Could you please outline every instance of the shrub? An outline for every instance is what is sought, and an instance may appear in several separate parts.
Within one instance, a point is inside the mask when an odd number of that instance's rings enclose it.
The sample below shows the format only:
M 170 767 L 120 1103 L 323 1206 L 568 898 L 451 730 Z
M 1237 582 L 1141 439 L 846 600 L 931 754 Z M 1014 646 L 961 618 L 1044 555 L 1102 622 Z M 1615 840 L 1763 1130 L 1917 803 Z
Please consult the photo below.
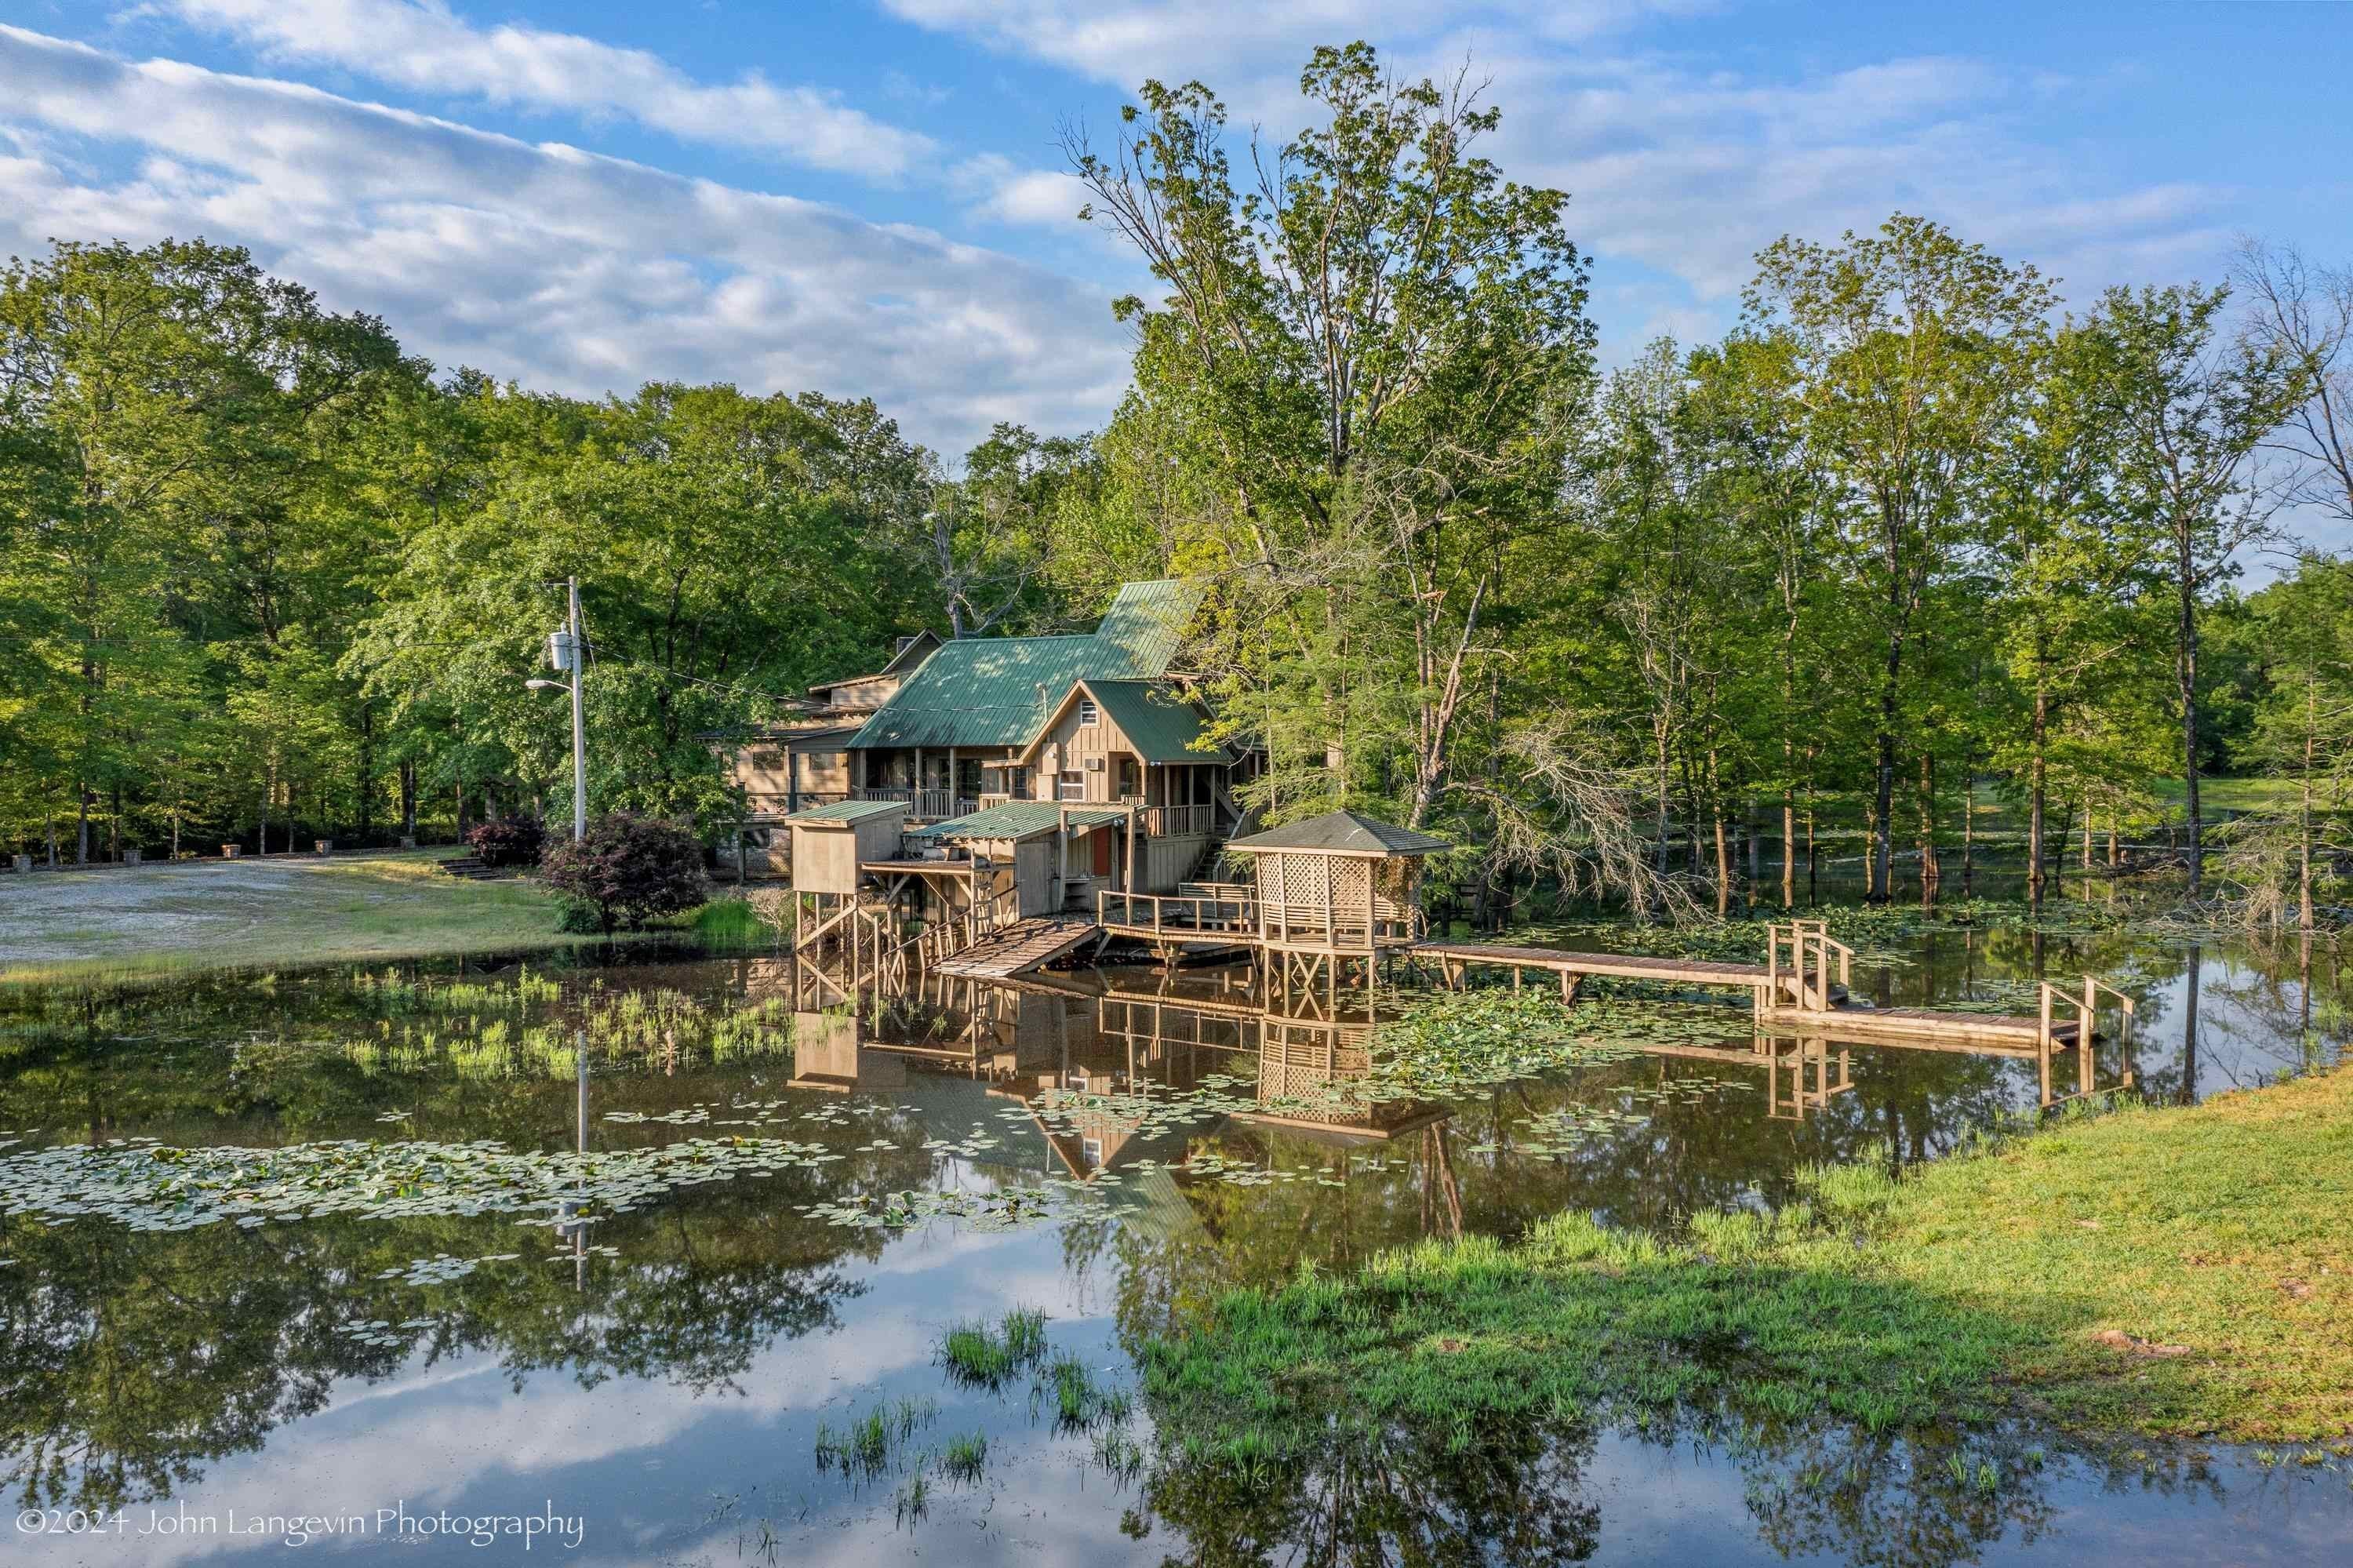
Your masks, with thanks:
M 689 831 L 670 822 L 618 812 L 591 821 L 583 839 L 560 842 L 543 859 L 544 879 L 552 889 L 595 906 L 599 929 L 607 935 L 620 923 L 638 930 L 651 919 L 696 908 L 706 896 L 700 844 Z
M 476 825 L 467 835 L 467 842 L 486 866 L 505 866 L 536 864 L 541 859 L 545 838 L 543 824 L 533 819 L 514 818 Z

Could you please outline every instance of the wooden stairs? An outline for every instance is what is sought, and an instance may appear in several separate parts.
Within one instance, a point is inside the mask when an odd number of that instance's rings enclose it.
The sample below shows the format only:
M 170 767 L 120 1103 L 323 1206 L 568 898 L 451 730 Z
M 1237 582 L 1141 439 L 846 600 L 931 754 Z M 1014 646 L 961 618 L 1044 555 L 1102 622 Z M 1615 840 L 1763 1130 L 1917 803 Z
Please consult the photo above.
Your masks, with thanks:
M 495 867 L 485 864 L 478 856 L 469 855 L 464 857 L 442 860 L 438 863 L 438 869 L 442 874 L 464 879 L 474 880 L 494 879 L 508 874 L 510 868 Z
M 1008 979 L 1062 957 L 1102 934 L 1093 920 L 1039 916 L 1019 920 L 937 962 L 936 971 L 943 974 L 984 979 Z

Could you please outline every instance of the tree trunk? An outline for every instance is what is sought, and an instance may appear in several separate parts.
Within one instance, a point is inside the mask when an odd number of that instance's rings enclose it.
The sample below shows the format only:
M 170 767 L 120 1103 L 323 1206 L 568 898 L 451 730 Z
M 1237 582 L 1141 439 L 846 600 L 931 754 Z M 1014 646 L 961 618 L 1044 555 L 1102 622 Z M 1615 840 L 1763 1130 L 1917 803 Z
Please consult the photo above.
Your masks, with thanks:
M 413 760 L 404 759 L 399 766 L 399 785 L 403 836 L 413 839 L 417 832 L 417 790 L 415 764 Z
M 2030 906 L 2039 907 L 2044 893 L 2045 816 L 2046 811 L 2048 694 L 2038 683 L 2032 712 L 2030 758 L 2030 832 L 2028 881 Z
M 2313 770 L 2315 758 L 2316 721 L 2316 681 L 2307 676 L 2307 710 L 2300 796 L 2298 854 L 2298 891 L 2299 929 L 2305 936 L 2307 948 L 2314 924 L 2312 863 L 2313 832 L 2312 829 Z M 2307 999 L 2310 985 L 2304 987 Z
M 1794 900 L 1794 863 L 1796 833 L 1794 789 L 1785 779 L 1781 800 L 1782 834 L 1781 848 L 1781 903 L 1785 911 L 1792 907 Z
M 85 782 L 78 782 L 77 863 L 87 865 L 90 860 L 90 807 L 91 793 Z
M 2190 520 L 2184 515 L 2176 520 L 2175 534 L 2178 601 L 2177 662 L 2178 693 L 2180 707 L 2187 821 L 2188 893 L 2193 898 L 2200 894 L 2202 882 L 2202 853 L 2198 748 L 2200 729 L 2197 688 L 2196 575 Z
M 1974 770 L 1973 758 L 1965 758 L 1962 784 L 1963 846 L 1962 873 L 1962 892 L 1965 902 L 1973 897 L 1974 866 Z
M 1924 748 L 1920 760 L 1917 799 L 1918 822 L 1918 845 L 1921 860 L 1922 904 L 1925 908 L 1934 905 L 1940 878 L 1936 835 L 1935 790 L 1935 767 L 1933 754 Z

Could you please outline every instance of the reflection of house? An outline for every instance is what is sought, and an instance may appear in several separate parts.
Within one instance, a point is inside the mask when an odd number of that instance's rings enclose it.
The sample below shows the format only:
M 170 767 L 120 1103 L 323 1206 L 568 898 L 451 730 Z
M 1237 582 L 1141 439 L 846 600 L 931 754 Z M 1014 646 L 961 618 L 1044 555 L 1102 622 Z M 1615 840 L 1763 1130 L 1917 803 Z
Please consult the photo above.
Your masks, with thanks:
M 1168 670 L 1200 593 L 1181 582 L 1126 584 L 1092 634 L 911 641 L 882 671 L 818 687 L 808 711 L 750 740 L 737 752 L 733 772 L 758 813 L 793 812 L 845 800 L 903 804 L 910 827 L 943 827 L 1005 805 L 1029 802 L 1098 813 L 1077 833 L 1059 816 L 1067 842 L 1054 846 L 1055 874 L 1100 885 L 1167 890 L 1193 873 L 1211 845 L 1233 831 L 1241 816 L 1229 791 L 1240 757 L 1206 737 L 1211 715 Z M 1002 821 L 982 821 L 967 831 L 939 832 L 934 842 L 976 841 Z M 985 834 L 1014 845 L 1038 835 L 1027 817 L 1019 832 Z

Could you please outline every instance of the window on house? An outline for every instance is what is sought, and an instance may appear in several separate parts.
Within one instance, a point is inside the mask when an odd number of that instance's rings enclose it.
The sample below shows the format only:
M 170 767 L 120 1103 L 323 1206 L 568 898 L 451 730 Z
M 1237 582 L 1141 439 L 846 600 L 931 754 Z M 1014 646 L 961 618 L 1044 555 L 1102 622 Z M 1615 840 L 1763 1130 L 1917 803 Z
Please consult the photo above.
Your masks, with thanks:
M 1090 1170 L 1102 1167 L 1103 1158 L 1103 1145 L 1102 1139 L 1093 1138 L 1082 1139 L 1082 1163 Z
M 1085 797 L 1084 772 L 1076 770 L 1064 770 L 1059 774 L 1058 798 L 1062 800 L 1082 800 Z
M 1118 761 L 1117 787 L 1120 798 L 1124 800 L 1133 800 L 1141 798 L 1136 766 L 1133 758 L 1124 758 Z
M 1096 726 L 1100 717 L 1098 705 L 1093 699 L 1083 697 L 1080 701 L 1078 712 L 1078 724 L 1082 727 Z

